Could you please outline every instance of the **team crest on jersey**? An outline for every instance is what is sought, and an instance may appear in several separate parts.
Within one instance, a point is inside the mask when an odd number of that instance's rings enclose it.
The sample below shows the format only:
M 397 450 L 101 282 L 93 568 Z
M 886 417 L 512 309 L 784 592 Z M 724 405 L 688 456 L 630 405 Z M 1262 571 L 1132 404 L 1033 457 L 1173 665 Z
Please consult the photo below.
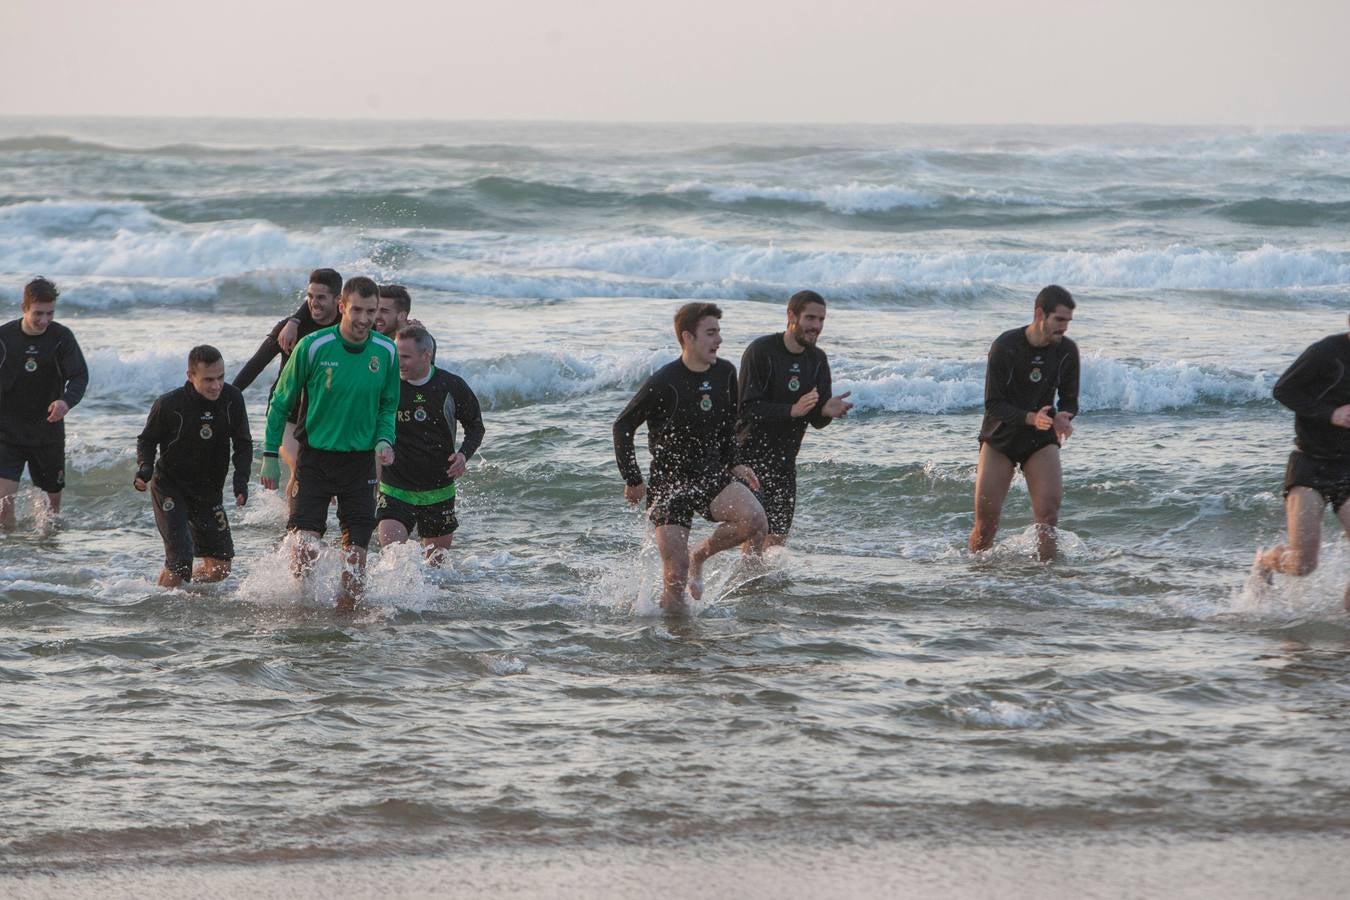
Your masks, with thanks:
M 795 375 L 788 381 L 788 390 L 796 392 L 800 387 L 800 379 Z
M 422 422 L 426 421 L 428 416 L 426 410 L 422 407 L 418 406 L 415 410 L 412 417 L 418 422 Z
M 1042 380 L 1042 371 L 1038 368 L 1033 368 L 1030 373 L 1029 377 L 1031 382 L 1038 383 Z
M 175 508 L 175 504 L 172 498 L 167 497 L 163 501 L 162 506 L 163 512 L 170 512 Z
M 213 435 L 213 431 L 210 424 L 203 424 L 201 427 L 199 432 L 200 436 L 203 440 L 209 440 Z
M 380 369 L 380 364 L 378 356 L 372 355 L 369 360 L 368 366 L 370 371 L 373 373 L 378 373 Z
M 36 359 L 30 358 L 25 361 L 24 367 L 27 372 L 31 373 L 37 370 L 38 366 Z
M 704 393 L 700 401 L 700 408 L 705 412 L 710 411 L 713 407 L 713 402 L 711 396 Z

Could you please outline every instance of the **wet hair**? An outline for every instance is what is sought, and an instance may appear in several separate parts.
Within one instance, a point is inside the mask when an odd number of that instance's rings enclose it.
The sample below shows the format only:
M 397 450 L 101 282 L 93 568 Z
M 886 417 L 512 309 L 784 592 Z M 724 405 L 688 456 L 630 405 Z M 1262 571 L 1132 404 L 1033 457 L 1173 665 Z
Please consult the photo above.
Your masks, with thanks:
M 788 300 L 787 309 L 790 314 L 799 317 L 808 305 L 813 304 L 826 305 L 823 297 L 815 291 L 809 290 L 803 290 L 795 293 Z
M 319 268 L 312 271 L 309 276 L 308 283 L 313 284 L 319 284 L 327 288 L 332 295 L 337 296 L 343 289 L 343 281 L 341 275 L 335 270 L 331 268 Z
M 378 296 L 385 299 L 393 299 L 396 312 L 400 312 L 406 315 L 410 312 L 411 304 L 411 298 L 406 286 L 395 284 L 379 285 Z
M 683 347 L 683 332 L 695 333 L 699 323 L 703 318 L 711 316 L 720 320 L 722 313 L 719 307 L 712 303 L 704 302 L 691 302 L 680 307 L 674 315 L 674 329 L 678 340 Z
M 204 344 L 193 347 L 190 351 L 188 358 L 189 372 L 199 365 L 211 365 L 223 359 L 221 352 L 213 346 Z
M 415 325 L 408 325 L 398 331 L 395 338 L 412 341 L 420 352 L 431 352 L 434 356 L 436 345 L 434 339 L 428 331 L 423 327 Z
M 40 276 L 33 279 L 25 285 L 22 296 L 22 309 L 27 310 L 35 303 L 55 303 L 59 295 L 59 291 L 54 283 L 44 277 Z
M 1076 306 L 1075 301 L 1069 291 L 1057 285 L 1049 285 L 1041 290 L 1036 297 L 1034 307 L 1041 310 L 1045 315 L 1050 315 L 1058 308 L 1063 307 L 1073 310 Z
M 364 298 L 377 298 L 379 289 L 375 281 L 367 276 L 357 276 L 347 280 L 341 287 L 340 299 L 345 300 L 355 295 Z

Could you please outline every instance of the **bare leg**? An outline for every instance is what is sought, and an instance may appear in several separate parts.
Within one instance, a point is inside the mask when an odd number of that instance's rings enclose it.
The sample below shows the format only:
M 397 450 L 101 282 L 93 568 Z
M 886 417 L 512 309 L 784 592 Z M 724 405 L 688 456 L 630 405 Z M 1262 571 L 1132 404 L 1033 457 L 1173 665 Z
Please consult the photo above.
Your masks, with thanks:
M 1350 503 L 1344 503 L 1336 513 L 1337 517 L 1340 522 L 1347 537 L 1350 537 Z M 1343 595 L 1343 604 L 1348 613 L 1350 610 L 1350 585 L 1348 585 Z
M 59 514 L 61 505 L 62 492 L 48 492 L 47 495 L 49 501 L 51 512 L 54 514 Z
M 696 600 L 702 597 L 702 568 L 707 559 L 718 552 L 749 542 L 754 546 L 762 546 L 767 532 L 767 518 L 758 500 L 744 483 L 735 481 L 722 490 L 712 502 L 710 510 L 713 520 L 720 523 L 713 533 L 690 554 L 688 575 L 690 593 Z
M 1258 549 L 1255 566 L 1260 575 L 1275 572 L 1295 576 L 1307 575 L 1316 569 L 1320 546 L 1322 517 L 1325 504 L 1320 494 L 1314 489 L 1304 486 L 1291 487 L 1286 502 L 1288 544 L 1280 544 L 1268 549 Z M 1338 516 L 1350 514 L 1344 505 Z M 1350 528 L 1342 517 L 1342 526 Z
M 180 586 L 183 582 L 183 578 L 166 567 L 161 569 L 157 581 L 158 586 L 166 588 L 175 588 Z
M 391 519 L 380 520 L 377 526 L 378 539 L 381 547 L 386 547 L 407 541 L 409 537 L 408 529 L 399 521 Z
M 453 539 L 453 533 L 432 538 L 422 538 L 422 543 L 428 564 L 434 567 L 441 567 L 448 558 L 448 552 L 452 545 Z
M 682 615 L 686 613 L 685 590 L 689 573 L 688 528 L 677 525 L 662 525 L 655 529 L 656 544 L 661 556 L 663 567 L 663 580 L 660 606 L 667 615 Z
M 364 593 L 364 575 L 368 548 L 356 546 L 347 546 L 345 564 L 341 579 L 341 587 L 337 600 L 336 611 L 340 613 L 348 613 L 352 612 Z
M 0 479 L 0 528 L 7 530 L 13 530 L 16 523 L 15 500 L 19 485 L 17 481 L 6 479 Z
M 232 565 L 229 559 L 203 558 L 198 563 L 193 574 L 193 580 L 202 583 L 210 583 L 222 581 L 229 575 Z
M 980 450 L 975 491 L 975 521 L 969 540 L 969 548 L 973 553 L 985 550 L 992 546 L 999 527 L 1002 507 L 1013 478 L 1015 466 L 1011 459 L 985 442 Z
M 318 532 L 303 530 L 296 530 L 297 542 L 294 548 L 292 558 L 292 571 L 295 578 L 302 579 L 310 574 L 314 562 L 317 558 L 318 551 L 315 545 L 320 541 L 321 537 Z
M 1060 449 L 1057 445 L 1050 445 L 1034 452 L 1024 465 L 1023 470 L 1027 482 L 1033 513 L 1037 537 L 1039 558 L 1043 561 L 1053 560 L 1057 553 L 1057 528 L 1059 511 L 1062 503 L 1063 489 Z

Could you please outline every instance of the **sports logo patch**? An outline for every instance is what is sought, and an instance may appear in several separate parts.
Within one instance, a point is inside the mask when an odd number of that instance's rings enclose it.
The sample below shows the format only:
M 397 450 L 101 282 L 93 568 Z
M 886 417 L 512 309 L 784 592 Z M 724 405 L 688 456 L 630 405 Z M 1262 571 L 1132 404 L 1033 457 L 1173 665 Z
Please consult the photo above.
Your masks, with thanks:
M 428 416 L 426 411 L 423 407 L 419 407 L 414 411 L 413 418 L 419 422 L 425 422 Z
M 208 424 L 203 424 L 201 427 L 199 432 L 200 436 L 203 440 L 209 440 L 213 435 L 212 427 Z
M 700 408 L 705 412 L 710 411 L 713 407 L 713 402 L 709 394 L 704 394 L 700 401 Z
M 1031 382 L 1038 383 L 1042 380 L 1042 372 L 1038 367 L 1031 370 L 1029 377 Z
M 36 360 L 32 358 L 30 358 L 25 361 L 24 367 L 26 371 L 30 373 L 36 371 L 38 364 Z
M 797 391 L 800 387 L 800 381 L 798 377 L 794 375 L 788 382 L 788 387 L 790 391 Z
M 175 507 L 174 499 L 166 497 L 161 505 L 164 512 L 172 511 Z
M 369 361 L 369 370 L 373 373 L 378 373 L 380 369 L 380 363 L 378 357 L 372 354 Z

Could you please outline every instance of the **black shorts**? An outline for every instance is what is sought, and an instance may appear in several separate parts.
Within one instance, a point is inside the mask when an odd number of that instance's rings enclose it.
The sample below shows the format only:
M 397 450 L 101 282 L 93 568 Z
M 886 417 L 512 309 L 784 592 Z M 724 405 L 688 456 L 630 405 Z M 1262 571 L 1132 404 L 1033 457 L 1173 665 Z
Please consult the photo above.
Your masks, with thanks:
M 64 442 L 37 446 L 21 446 L 0 442 L 0 478 L 18 482 L 26 464 L 33 484 L 47 493 L 60 493 L 64 487 Z
M 154 508 L 155 521 L 164 543 L 166 569 L 184 580 L 191 580 L 194 558 L 229 560 L 234 557 L 232 534 L 221 496 L 208 500 L 192 499 L 185 494 L 175 485 L 157 477 L 151 480 L 149 488 Z
M 290 513 L 287 524 L 288 529 L 310 531 L 323 535 L 326 530 L 329 504 L 333 498 L 337 497 L 337 512 L 345 546 L 367 547 L 375 524 L 375 499 L 374 486 L 376 482 L 375 457 L 373 451 L 336 452 L 313 448 L 301 444 L 297 463 L 296 484 L 290 504 Z
M 1032 455 L 1049 445 L 1059 446 L 1059 440 L 1053 428 L 1042 431 L 1028 426 L 1014 427 L 1003 425 L 989 437 L 980 439 L 981 444 L 985 443 L 1009 458 L 1014 464 L 1023 468 Z
M 787 535 L 794 519 L 796 494 L 796 470 L 795 461 L 786 466 L 752 462 L 748 464 L 759 480 L 760 490 L 756 494 L 766 515 L 769 535 Z
M 1284 483 L 1284 495 L 1287 499 L 1292 488 L 1300 486 L 1315 489 L 1336 513 L 1350 496 L 1350 459 L 1331 459 L 1311 457 L 1296 449 L 1290 454 L 1287 464 Z
M 377 501 L 377 522 L 388 520 L 397 521 L 411 534 L 415 529 L 421 538 L 433 538 L 453 534 L 459 526 L 455 510 L 455 498 L 425 505 L 415 505 L 380 491 Z
M 686 481 L 650 486 L 647 494 L 648 516 L 654 526 L 675 525 L 690 529 L 695 514 L 712 521 L 710 508 L 713 501 L 735 479 L 727 472 L 721 472 Z

